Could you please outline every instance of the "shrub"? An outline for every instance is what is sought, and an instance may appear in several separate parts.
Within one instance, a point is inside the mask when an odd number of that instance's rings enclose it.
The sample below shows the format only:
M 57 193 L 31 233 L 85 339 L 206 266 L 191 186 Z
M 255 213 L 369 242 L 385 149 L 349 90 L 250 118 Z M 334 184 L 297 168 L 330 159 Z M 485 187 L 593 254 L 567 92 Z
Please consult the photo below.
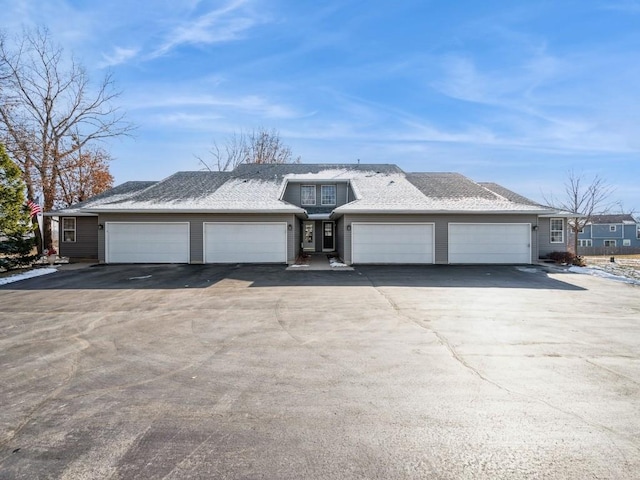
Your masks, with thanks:
M 35 242 L 34 237 L 24 237 L 20 235 L 7 235 L 0 240 L 0 255 L 3 259 L 0 263 L 0 267 L 7 270 L 31 265 L 37 259 L 37 255 L 32 254 Z
M 552 260 L 558 264 L 563 264 L 579 266 L 585 266 L 586 263 L 583 257 L 574 254 L 570 252 L 551 252 L 547 257 Z

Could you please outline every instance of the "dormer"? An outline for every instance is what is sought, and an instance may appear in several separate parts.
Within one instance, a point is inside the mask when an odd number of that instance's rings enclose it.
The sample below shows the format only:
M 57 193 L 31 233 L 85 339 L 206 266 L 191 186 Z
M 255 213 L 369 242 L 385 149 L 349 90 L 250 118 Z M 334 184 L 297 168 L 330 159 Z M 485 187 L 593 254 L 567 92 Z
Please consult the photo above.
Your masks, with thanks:
M 309 213 L 331 213 L 335 208 L 355 200 L 355 194 L 348 179 L 294 179 L 287 181 L 282 197 L 282 200 L 305 209 Z

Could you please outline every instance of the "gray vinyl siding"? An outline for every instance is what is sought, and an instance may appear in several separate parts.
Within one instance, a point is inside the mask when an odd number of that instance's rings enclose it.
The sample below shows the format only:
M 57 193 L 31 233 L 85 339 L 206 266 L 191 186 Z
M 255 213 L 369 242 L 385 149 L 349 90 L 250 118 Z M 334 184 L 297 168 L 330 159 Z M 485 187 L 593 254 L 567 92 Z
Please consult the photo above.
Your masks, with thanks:
M 59 228 L 58 237 L 59 255 L 67 257 L 71 260 L 78 259 L 85 259 L 98 260 L 98 237 L 99 233 L 98 226 L 98 217 L 81 216 L 79 217 L 66 216 L 64 217 L 59 217 Z M 62 218 L 76 218 L 76 242 L 63 242 Z
M 448 229 L 449 223 L 528 223 L 532 225 L 537 224 L 537 215 L 483 215 L 463 214 L 457 215 L 453 214 L 447 215 L 422 214 L 390 215 L 379 214 L 373 215 L 366 215 L 344 214 L 344 249 L 343 260 L 348 264 L 352 263 L 351 236 L 350 224 L 354 222 L 397 223 L 429 223 L 434 224 L 435 254 L 435 264 L 448 264 Z M 538 255 L 537 235 L 531 234 L 531 263 L 536 262 Z
M 335 221 L 335 233 L 336 251 L 338 255 L 341 259 L 344 259 L 344 250 L 345 234 L 344 230 L 345 226 L 344 217 L 341 217 Z
M 536 236 L 538 240 L 538 258 L 544 258 L 553 252 L 563 252 L 567 251 L 568 239 L 567 219 L 563 218 L 564 226 L 564 243 L 551 243 L 551 233 L 550 235 L 551 218 L 542 217 L 537 220 L 538 228 L 537 234 Z M 557 219 L 561 217 L 553 217 Z
M 288 214 L 262 214 L 258 215 L 244 214 L 100 214 L 99 223 L 103 224 L 109 222 L 190 222 L 190 264 L 203 264 L 204 252 L 204 230 L 203 223 L 208 222 L 285 222 L 293 227 L 287 230 L 287 263 L 293 263 L 296 257 L 295 238 L 295 216 Z M 98 258 L 100 262 L 105 262 L 105 239 L 104 230 L 95 229 L 99 232 L 98 239 Z
M 292 225 L 292 232 L 290 232 L 293 238 L 292 243 L 293 250 L 294 256 L 296 260 L 301 253 L 302 249 L 301 243 L 302 239 L 301 235 L 302 223 L 299 218 L 294 218 Z
M 617 247 L 624 247 L 623 241 L 628 240 L 630 244 L 624 248 L 640 248 L 640 239 L 638 235 L 638 228 L 636 224 L 624 224 L 620 223 L 616 224 L 604 224 L 586 225 L 583 232 L 578 235 L 579 240 L 588 239 L 592 239 L 592 248 L 603 248 L 605 240 L 616 240 Z M 615 226 L 615 232 L 610 230 L 610 226 Z M 581 250 L 586 247 L 580 247 Z M 615 248 L 613 247 L 605 247 L 608 248 Z
M 321 185 L 336 185 L 336 205 L 331 205 L 330 207 L 335 208 L 353 200 L 353 193 L 347 182 L 339 182 L 333 183 L 330 181 L 314 182 L 316 181 L 303 182 L 299 182 L 289 182 L 283 196 L 283 200 L 294 205 L 304 208 L 323 207 L 321 200 Z M 316 189 L 316 204 L 312 206 L 301 206 L 301 185 L 315 185 Z

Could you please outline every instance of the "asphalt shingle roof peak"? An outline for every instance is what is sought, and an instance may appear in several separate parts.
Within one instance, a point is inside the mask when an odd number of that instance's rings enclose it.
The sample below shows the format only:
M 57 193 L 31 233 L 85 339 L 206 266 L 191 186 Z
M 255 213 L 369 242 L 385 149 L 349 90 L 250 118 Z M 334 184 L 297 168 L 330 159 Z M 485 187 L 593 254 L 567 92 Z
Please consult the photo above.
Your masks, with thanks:
M 166 201 L 175 201 L 201 198 L 214 192 L 230 177 L 229 172 L 189 171 L 180 171 L 158 182 L 151 187 L 123 201 L 138 201 L 143 202 Z
M 416 172 L 407 174 L 407 179 L 422 192 L 425 196 L 433 198 L 478 198 L 490 200 L 496 199 L 495 193 L 489 191 L 485 188 L 461 174 L 449 172 Z
M 402 171 L 397 165 L 391 164 L 343 164 L 321 163 L 312 164 L 302 163 L 295 163 L 291 164 L 242 164 L 236 167 L 231 173 L 234 178 L 265 180 L 269 180 L 280 179 L 290 175 L 319 174 L 325 171 L 334 171 L 342 170 L 346 172 L 353 171 L 383 173 L 402 173 Z

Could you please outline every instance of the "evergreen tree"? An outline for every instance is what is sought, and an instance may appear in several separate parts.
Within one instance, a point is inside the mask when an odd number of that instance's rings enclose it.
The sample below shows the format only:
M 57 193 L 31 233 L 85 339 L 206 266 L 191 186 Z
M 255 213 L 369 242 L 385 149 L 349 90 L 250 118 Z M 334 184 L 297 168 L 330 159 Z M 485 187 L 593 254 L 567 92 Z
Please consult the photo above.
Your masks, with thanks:
M 0 266 L 7 269 L 29 264 L 36 258 L 31 254 L 34 246 L 34 239 L 32 233 L 33 224 L 30 220 L 29 211 L 26 207 L 25 195 L 25 186 L 21 178 L 21 170 L 7 155 L 4 145 L 0 144 Z

